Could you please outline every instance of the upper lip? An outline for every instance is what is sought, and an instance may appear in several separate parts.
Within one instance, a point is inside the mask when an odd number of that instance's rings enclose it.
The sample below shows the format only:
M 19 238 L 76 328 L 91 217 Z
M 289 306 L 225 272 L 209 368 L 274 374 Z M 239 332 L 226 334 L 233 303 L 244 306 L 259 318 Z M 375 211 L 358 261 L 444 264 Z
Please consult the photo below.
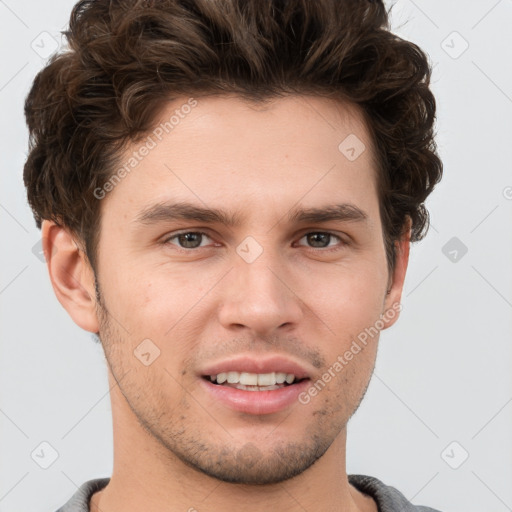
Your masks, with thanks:
M 200 372 L 202 376 L 218 375 L 218 374 L 231 371 L 264 374 L 278 372 L 295 375 L 297 379 L 309 378 L 309 373 L 304 366 L 287 357 L 277 355 L 261 357 L 256 357 L 253 355 L 238 355 L 217 362 L 211 363 L 203 368 Z

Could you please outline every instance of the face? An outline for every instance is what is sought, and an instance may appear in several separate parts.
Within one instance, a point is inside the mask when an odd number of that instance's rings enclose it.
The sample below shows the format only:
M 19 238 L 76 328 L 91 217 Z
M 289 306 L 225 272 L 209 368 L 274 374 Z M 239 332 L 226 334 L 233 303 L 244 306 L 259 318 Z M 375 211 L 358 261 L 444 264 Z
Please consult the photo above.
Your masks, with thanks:
M 401 286 L 388 274 L 376 186 L 376 172 L 368 133 L 356 109 L 323 98 L 291 96 L 257 107 L 235 97 L 199 98 L 192 108 L 184 108 L 187 97 L 163 111 L 157 124 L 169 120 L 177 108 L 182 113 L 168 130 L 156 129 L 120 158 L 129 168 L 101 200 L 101 229 L 98 254 L 97 283 L 101 300 L 97 313 L 108 364 L 132 413 L 165 454 L 179 459 L 195 469 L 225 481 L 262 484 L 282 481 L 306 470 L 332 446 L 363 398 L 374 366 L 379 330 L 393 323 Z

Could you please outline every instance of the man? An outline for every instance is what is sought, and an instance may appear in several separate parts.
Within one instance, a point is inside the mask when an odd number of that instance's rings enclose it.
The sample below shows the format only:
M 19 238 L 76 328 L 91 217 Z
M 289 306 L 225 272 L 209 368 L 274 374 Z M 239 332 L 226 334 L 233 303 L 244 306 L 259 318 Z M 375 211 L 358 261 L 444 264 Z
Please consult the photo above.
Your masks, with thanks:
M 423 203 L 443 174 L 433 138 L 435 102 L 429 89 L 430 69 L 425 55 L 418 47 L 391 34 L 383 2 L 360 0 L 229 0 L 97 1 L 78 2 L 70 18 L 69 50 L 57 56 L 37 76 L 25 106 L 32 142 L 24 173 L 29 199 L 42 234 L 49 273 L 56 296 L 78 326 L 99 336 L 109 368 L 114 434 L 114 467 L 112 477 L 87 481 L 59 511 L 128 512 L 142 510 L 188 510 L 429 511 L 434 509 L 412 506 L 400 492 L 373 477 L 345 473 L 346 425 L 363 398 L 374 367 L 379 333 L 397 320 L 411 241 L 422 239 L 429 221 Z

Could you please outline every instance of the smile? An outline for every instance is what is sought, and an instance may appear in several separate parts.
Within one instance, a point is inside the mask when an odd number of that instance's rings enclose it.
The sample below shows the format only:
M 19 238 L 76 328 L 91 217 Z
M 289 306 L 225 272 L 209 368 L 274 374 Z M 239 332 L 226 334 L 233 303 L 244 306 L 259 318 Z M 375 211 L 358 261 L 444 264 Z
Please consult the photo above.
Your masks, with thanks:
M 281 372 L 261 373 L 255 373 L 230 371 L 220 373 L 216 375 L 210 375 L 210 381 L 215 384 L 246 391 L 270 391 L 280 389 L 300 380 L 294 374 Z

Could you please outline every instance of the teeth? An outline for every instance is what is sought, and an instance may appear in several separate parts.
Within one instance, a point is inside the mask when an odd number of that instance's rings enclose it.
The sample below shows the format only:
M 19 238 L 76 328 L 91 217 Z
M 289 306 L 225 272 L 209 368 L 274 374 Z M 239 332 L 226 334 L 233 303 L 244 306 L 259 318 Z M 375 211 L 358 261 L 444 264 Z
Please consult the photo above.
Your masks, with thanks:
M 282 384 L 285 382 L 286 378 L 286 374 L 284 373 L 279 372 L 277 373 L 276 374 L 276 383 L 278 384 Z
M 242 384 L 238 384 L 235 386 L 237 390 L 238 389 L 249 391 L 270 391 L 278 389 L 282 388 L 281 387 L 281 386 L 276 385 L 270 386 L 265 386 L 261 387 L 257 386 L 246 386 Z
M 240 376 L 239 376 L 238 372 L 235 372 L 231 371 L 227 373 L 227 382 L 230 383 L 238 383 L 239 381 Z
M 246 385 L 257 385 L 258 383 L 258 374 L 249 373 L 245 372 L 243 372 L 239 374 L 239 378 L 238 382 L 241 384 Z
M 268 374 L 258 374 L 257 377 L 257 385 L 260 386 L 271 386 L 275 385 L 276 382 L 275 373 L 270 373 Z
M 231 384 L 239 384 L 242 386 L 261 386 L 265 387 L 270 386 L 280 385 L 285 383 L 292 384 L 296 378 L 294 374 L 288 374 L 280 372 L 275 372 L 263 374 L 259 374 L 244 372 L 229 371 L 210 376 L 210 380 L 218 384 L 222 384 L 226 383 Z

